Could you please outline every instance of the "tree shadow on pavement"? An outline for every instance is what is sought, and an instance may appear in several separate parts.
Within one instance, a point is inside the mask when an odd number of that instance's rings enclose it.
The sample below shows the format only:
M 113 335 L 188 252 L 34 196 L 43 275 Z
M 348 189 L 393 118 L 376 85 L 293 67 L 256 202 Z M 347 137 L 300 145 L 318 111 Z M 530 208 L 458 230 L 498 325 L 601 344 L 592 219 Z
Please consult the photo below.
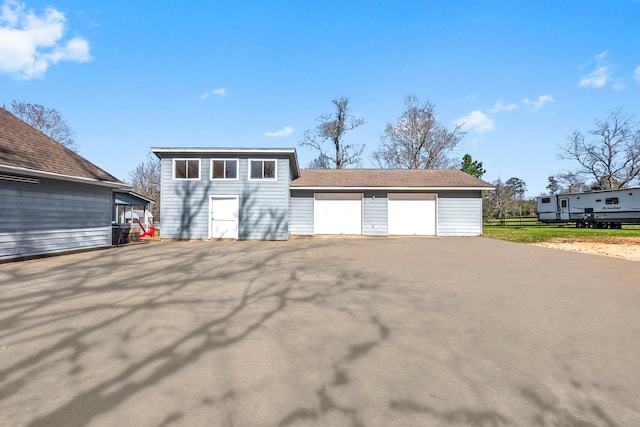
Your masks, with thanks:
M 298 239 L 287 242 L 168 242 L 10 264 L 0 265 L 0 392 L 0 425 L 42 426 L 135 423 L 136 419 L 127 417 L 136 405 L 147 405 L 148 426 L 194 425 L 192 413 L 205 414 L 197 420 L 208 425 L 276 425 L 285 427 L 314 424 L 355 426 L 381 425 L 397 416 L 409 421 L 406 425 L 455 425 L 468 426 L 549 425 L 618 427 L 610 409 L 600 404 L 592 391 L 596 387 L 571 371 L 557 381 L 564 392 L 576 394 L 571 407 L 546 398 L 537 388 L 525 383 L 510 387 L 511 398 L 528 411 L 519 419 L 490 399 L 476 398 L 477 405 L 459 400 L 444 403 L 423 393 L 419 385 L 411 389 L 398 378 L 384 377 L 399 389 L 387 390 L 381 381 L 373 399 L 362 378 L 384 373 L 380 362 L 404 364 L 407 353 L 385 353 L 400 335 L 412 334 L 396 326 L 412 313 L 430 311 L 435 316 L 444 316 L 443 300 L 416 299 L 427 291 L 419 286 L 406 296 L 381 273 L 349 261 L 351 240 Z M 278 354 L 284 367 L 275 377 L 264 376 L 262 382 L 239 382 L 233 374 L 251 378 L 272 365 L 235 365 L 227 359 L 244 356 L 251 362 Z M 435 355 L 430 345 L 447 346 L 430 337 L 428 328 L 419 330 L 421 353 L 414 362 L 422 375 L 433 374 L 428 364 Z M 196 384 L 177 384 L 191 370 L 219 386 L 215 391 L 190 391 Z M 469 396 L 484 392 L 478 376 L 458 376 L 454 379 Z M 278 381 L 289 392 L 272 399 L 270 381 Z M 436 367 L 454 372 L 459 366 L 450 361 Z M 151 402 L 149 394 L 159 389 L 168 395 Z M 296 338 L 311 336 L 296 354 Z M 287 365 L 309 369 L 315 372 L 288 372 Z M 393 304 L 397 311 L 395 316 L 378 308 Z M 252 423 L 247 423 L 247 409 L 256 411 Z M 261 405 L 271 406 L 268 416 L 258 412 Z M 384 359 L 391 354 L 399 356 L 400 360 Z M 239 366 L 256 372 L 237 372 Z
M 12 406 L 16 412 L 4 412 L 10 424 L 16 421 L 29 426 L 86 425 L 167 379 L 206 356 L 242 342 L 279 314 L 293 307 L 314 304 L 330 306 L 334 297 L 342 297 L 372 285 L 373 277 L 362 278 L 361 273 L 336 269 L 329 275 L 332 281 L 300 281 L 299 276 L 323 267 L 319 262 L 297 263 L 294 269 L 286 266 L 306 242 L 293 246 L 275 242 L 252 243 L 169 242 L 100 253 L 79 254 L 67 263 L 62 258 L 30 261 L 26 263 L 3 266 L 0 274 L 10 285 L 0 290 L 0 344 L 4 349 L 0 354 L 0 407 Z M 143 357 L 136 357 L 127 351 L 141 332 L 135 331 L 137 319 L 154 318 L 160 322 L 169 310 L 179 306 L 187 311 L 199 311 L 203 305 L 211 308 L 210 316 L 188 324 L 179 333 L 173 332 L 169 341 L 151 346 Z M 94 363 L 95 352 L 107 341 L 115 341 L 120 347 L 121 368 L 102 372 L 100 381 L 86 381 L 90 386 L 78 386 L 75 382 L 92 377 L 92 371 L 101 368 Z M 341 360 L 335 363 L 335 378 L 347 378 L 345 367 L 352 361 L 365 355 L 378 345 L 378 341 L 366 341 L 352 346 Z M 59 388 L 71 387 L 75 394 L 54 405 L 49 398 L 56 390 L 34 390 L 54 384 Z M 319 389 L 318 394 L 321 411 L 339 410 L 350 411 L 332 400 Z M 32 404 L 42 403 L 30 420 L 26 415 L 26 408 L 13 405 L 34 397 Z M 181 420 L 185 413 L 175 411 L 165 415 L 161 425 L 170 425 Z M 380 340 L 386 339 L 390 332 L 376 317 L 370 323 L 380 331 Z M 223 291 L 211 294 L 203 289 L 228 286 L 228 282 L 237 284 L 227 296 Z M 50 376 L 67 372 L 52 382 Z M 314 247 L 331 244 L 314 242 Z M 145 332 L 153 333 L 157 325 Z

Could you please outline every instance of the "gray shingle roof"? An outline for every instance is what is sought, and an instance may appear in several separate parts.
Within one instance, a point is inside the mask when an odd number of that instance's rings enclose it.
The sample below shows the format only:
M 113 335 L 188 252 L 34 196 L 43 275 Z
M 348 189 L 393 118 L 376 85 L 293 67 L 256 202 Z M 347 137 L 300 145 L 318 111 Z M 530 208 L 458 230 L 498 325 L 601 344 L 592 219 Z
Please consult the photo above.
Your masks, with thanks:
M 102 181 L 117 184 L 123 184 L 119 180 L 102 169 L 37 130 L 4 109 L 0 107 L 0 166 L 5 166 L 62 175 L 63 176 Z
M 302 187 L 350 187 L 365 188 L 369 187 L 444 188 L 481 188 L 492 189 L 492 185 L 459 170 L 454 169 L 432 170 L 398 170 L 376 169 L 356 169 L 322 170 L 302 169 L 300 177 L 291 183 L 291 188 Z

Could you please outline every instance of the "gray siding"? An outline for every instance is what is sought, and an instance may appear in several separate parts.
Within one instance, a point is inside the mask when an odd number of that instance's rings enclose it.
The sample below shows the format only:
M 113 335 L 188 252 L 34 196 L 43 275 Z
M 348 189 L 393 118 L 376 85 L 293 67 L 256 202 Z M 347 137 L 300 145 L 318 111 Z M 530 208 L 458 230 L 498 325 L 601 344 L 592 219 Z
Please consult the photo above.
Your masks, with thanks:
M 177 155 L 173 157 L 164 157 L 161 162 L 161 225 L 160 232 L 162 238 L 183 239 L 209 239 L 209 201 L 211 195 L 239 195 L 239 239 L 287 240 L 288 236 L 290 171 L 288 158 L 277 158 L 277 181 L 248 181 L 248 159 L 274 159 L 270 156 L 218 156 L 200 157 Z M 201 158 L 200 180 L 172 180 L 173 158 Z M 237 180 L 210 180 L 210 158 L 220 158 L 239 159 Z
M 437 235 L 442 236 L 478 236 L 482 234 L 482 199 L 480 191 L 443 191 L 438 194 L 437 231 Z
M 365 192 L 363 202 L 363 212 L 362 231 L 363 235 L 376 236 L 387 236 L 387 212 L 386 193 L 381 191 L 374 192 Z M 291 203 L 290 229 L 291 235 L 314 235 L 314 191 L 302 190 L 294 190 L 291 191 Z M 354 191 L 360 194 L 361 191 Z
M 387 199 L 386 192 L 364 192 L 363 209 L 363 235 L 374 236 L 385 236 L 388 234 L 387 227 Z
M 291 195 L 290 230 L 291 235 L 313 235 L 314 231 L 314 194 L 312 191 L 292 190 Z
M 53 180 L 41 179 L 39 184 L 0 181 L 0 257 L 3 259 L 109 246 L 111 242 L 112 191 L 108 188 Z
M 482 234 L 482 200 L 480 191 L 442 191 L 437 194 L 437 236 L 477 236 Z M 387 223 L 388 219 L 387 202 L 387 192 L 382 191 L 364 192 L 363 207 L 363 234 L 370 236 L 384 236 L 388 234 Z M 292 235 L 312 235 L 314 230 L 313 216 L 313 191 L 298 190 L 292 189 L 291 194 L 291 204 L 290 231 Z

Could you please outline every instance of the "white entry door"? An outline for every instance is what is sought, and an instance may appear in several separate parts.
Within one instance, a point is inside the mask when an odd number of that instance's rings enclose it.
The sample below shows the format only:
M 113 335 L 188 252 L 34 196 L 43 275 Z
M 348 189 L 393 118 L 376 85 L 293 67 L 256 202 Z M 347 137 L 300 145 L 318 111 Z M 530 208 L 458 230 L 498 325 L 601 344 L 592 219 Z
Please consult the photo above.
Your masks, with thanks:
M 560 209 L 560 219 L 563 220 L 569 220 L 570 218 L 569 198 L 567 197 L 561 197 L 560 199 L 559 197 Z
M 362 235 L 362 193 L 316 193 L 314 199 L 314 234 L 343 235 Z
M 432 236 L 436 234 L 436 194 L 410 194 L 388 193 L 388 235 L 419 235 Z
M 227 238 L 238 239 L 238 222 L 239 200 L 238 196 L 211 196 L 210 201 L 210 238 Z

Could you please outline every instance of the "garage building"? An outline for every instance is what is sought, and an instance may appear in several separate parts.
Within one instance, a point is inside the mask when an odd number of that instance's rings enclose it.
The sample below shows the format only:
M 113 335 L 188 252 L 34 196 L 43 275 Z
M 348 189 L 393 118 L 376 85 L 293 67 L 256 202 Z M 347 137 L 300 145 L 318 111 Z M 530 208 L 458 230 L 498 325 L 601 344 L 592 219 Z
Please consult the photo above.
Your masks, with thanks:
M 379 236 L 405 235 L 428 236 L 476 236 L 482 234 L 482 190 L 492 190 L 492 185 L 458 170 L 394 170 L 372 169 L 343 169 L 339 170 L 301 170 L 301 177 L 291 182 L 291 208 L 290 233 L 296 235 L 356 235 Z
M 482 191 L 494 189 L 491 185 L 459 170 L 399 170 L 363 169 L 319 170 L 299 169 L 296 151 L 291 148 L 198 148 L 158 147 L 151 150 L 161 159 L 161 204 L 163 223 L 160 237 L 174 239 L 241 239 L 287 240 L 291 235 L 437 236 L 477 236 L 482 234 Z

